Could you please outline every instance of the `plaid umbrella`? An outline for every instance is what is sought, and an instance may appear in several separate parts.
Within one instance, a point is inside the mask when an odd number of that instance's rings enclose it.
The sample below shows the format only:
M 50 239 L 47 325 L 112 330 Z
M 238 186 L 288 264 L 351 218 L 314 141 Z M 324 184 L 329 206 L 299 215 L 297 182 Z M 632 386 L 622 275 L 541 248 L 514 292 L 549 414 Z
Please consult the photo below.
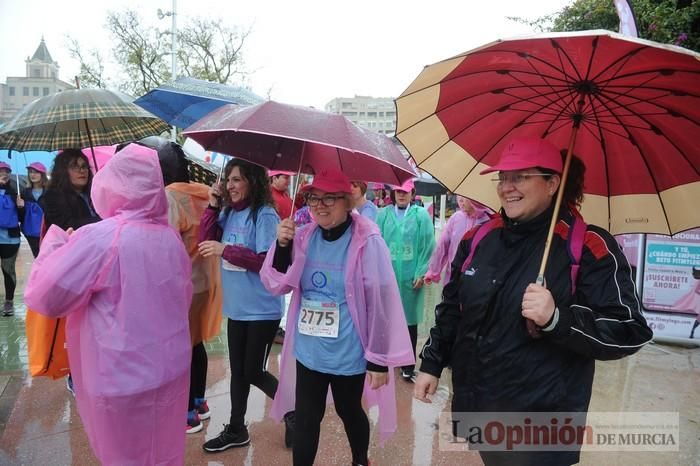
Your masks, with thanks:
M 133 103 L 129 97 L 121 93 L 100 89 L 79 89 L 64 91 L 38 99 L 28 105 L 0 130 L 0 147 L 19 151 L 34 150 L 57 150 L 67 148 L 81 148 L 116 144 L 162 133 L 169 130 L 166 123 Z

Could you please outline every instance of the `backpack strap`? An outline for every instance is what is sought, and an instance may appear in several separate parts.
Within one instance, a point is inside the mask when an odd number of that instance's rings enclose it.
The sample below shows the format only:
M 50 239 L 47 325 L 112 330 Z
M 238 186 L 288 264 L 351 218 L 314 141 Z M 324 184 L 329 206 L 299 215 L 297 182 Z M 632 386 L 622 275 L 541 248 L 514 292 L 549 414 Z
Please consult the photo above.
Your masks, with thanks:
M 577 277 L 580 265 L 587 226 L 580 213 L 574 206 L 570 206 L 570 210 L 572 214 L 573 220 L 567 239 L 567 249 L 570 257 L 571 265 L 570 270 L 572 296 L 576 291 L 576 287 Z
M 476 230 L 472 237 L 472 241 L 470 247 L 470 252 L 469 254 L 463 263 L 461 268 L 461 272 L 464 273 L 466 269 L 470 266 L 472 260 L 478 244 L 488 233 L 497 228 L 501 227 L 503 223 L 501 217 L 495 217 L 476 227 Z M 464 239 L 468 239 L 469 235 L 468 231 Z

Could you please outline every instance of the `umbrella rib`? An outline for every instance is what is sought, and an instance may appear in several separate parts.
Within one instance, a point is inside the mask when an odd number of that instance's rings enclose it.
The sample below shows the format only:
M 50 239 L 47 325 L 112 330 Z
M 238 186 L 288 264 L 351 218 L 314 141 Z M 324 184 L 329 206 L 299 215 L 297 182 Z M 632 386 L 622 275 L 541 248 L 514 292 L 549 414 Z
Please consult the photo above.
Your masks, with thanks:
M 631 72 L 617 75 L 595 82 L 600 83 L 610 83 L 611 81 L 635 77 L 643 75 L 652 73 L 658 76 L 660 69 L 652 69 L 650 70 L 644 70 Z M 678 70 L 674 69 L 672 73 L 686 73 L 694 75 L 700 75 L 700 71 L 690 70 Z M 632 87 L 637 87 L 630 85 L 621 85 L 619 86 Z M 666 90 L 675 91 L 672 89 L 663 89 Z M 696 97 L 698 95 L 692 95 Z
M 597 81 L 600 76 L 620 63 L 620 68 L 615 72 L 613 73 L 613 77 L 609 79 L 614 79 L 614 76 L 621 71 L 621 70 L 630 59 L 644 49 L 649 48 L 648 46 L 644 45 L 632 50 L 610 62 L 590 80 L 598 82 Z
M 564 55 L 564 56 L 567 60 L 576 74 L 577 80 L 580 81 L 582 80 L 582 76 L 580 75 L 579 71 L 574 63 L 564 48 L 559 46 L 559 44 L 556 40 L 552 39 L 549 41 L 554 44 L 557 44 L 556 49 L 558 54 L 560 53 Z M 564 74 L 568 77 L 570 75 L 566 74 Z
M 676 118 L 682 118 L 700 127 L 700 121 L 694 119 L 684 114 L 678 113 L 654 100 L 669 96 L 658 96 L 652 99 L 644 100 L 635 96 L 627 94 L 622 94 L 610 91 L 607 93 L 623 97 L 634 99 L 638 102 L 626 106 L 614 100 L 616 106 L 611 109 L 615 110 L 618 108 L 623 108 L 630 112 L 630 116 L 653 115 L 667 115 L 673 112 L 677 114 Z M 653 113 L 649 114 L 634 112 L 630 109 L 631 105 L 635 105 L 638 104 L 649 104 L 666 111 L 662 113 Z
M 685 151 L 680 148 L 673 140 L 667 136 L 661 131 L 658 133 L 654 133 L 662 137 L 672 146 L 677 150 L 679 154 L 688 164 L 695 171 L 696 175 L 700 176 L 700 172 L 698 168 L 691 162 L 685 154 Z M 655 127 L 649 120 L 640 115 L 637 115 L 640 119 L 646 123 L 651 127 Z M 619 103 L 612 99 L 608 96 L 603 96 L 615 103 Z M 630 140 L 634 140 L 631 134 L 628 130 L 627 132 L 630 136 Z M 639 128 L 649 131 L 652 130 L 649 128 Z M 599 98 L 602 104 L 607 107 L 607 105 Z M 649 174 L 652 174 L 651 169 Z M 623 124 L 620 120 L 621 126 Z M 636 140 L 635 143 L 636 146 Z
M 642 149 L 636 142 L 631 133 L 627 130 L 622 122 L 618 117 L 618 121 L 620 125 L 627 134 L 630 141 L 636 147 L 639 154 L 642 162 L 646 168 L 650 179 L 660 200 L 661 207 L 667 224 L 670 226 L 670 224 L 667 213 L 662 200 L 659 195 L 660 190 L 655 177 L 653 176 L 653 172 Z M 600 95 L 596 95 L 595 97 L 603 106 L 607 108 L 606 102 L 603 102 Z M 615 115 L 612 111 L 611 114 Z
M 594 117 L 597 123 L 597 127 L 599 135 L 599 140 L 603 153 L 603 161 L 604 173 L 606 181 L 606 199 L 608 211 L 607 220 L 608 218 L 608 232 L 611 228 L 611 207 L 610 184 L 611 180 L 607 148 L 603 131 L 598 116 L 597 108 L 592 104 L 593 96 L 589 96 L 589 100 L 591 100 L 591 106 Z M 588 130 L 587 124 L 586 126 Z
M 539 72 L 532 62 L 528 60 L 528 64 L 542 81 L 553 91 L 556 91 L 551 83 L 547 81 L 547 76 Z M 560 72 L 565 76 L 563 64 L 561 61 L 561 57 L 559 57 L 561 66 Z M 518 79 L 514 76 L 511 77 L 519 82 L 524 86 L 526 86 L 526 84 Z M 567 84 L 561 87 L 569 88 L 568 81 L 565 81 Z
M 558 95 L 560 91 L 555 90 L 550 85 L 551 93 L 540 94 L 536 94 L 531 97 L 542 97 L 546 99 L 551 103 L 557 104 L 561 108 L 559 109 L 565 110 L 561 106 L 561 104 L 553 99 L 548 98 L 551 94 Z M 520 83 L 523 88 L 531 89 L 527 84 L 519 79 L 515 76 L 511 75 L 511 78 L 515 80 Z M 513 97 L 518 97 L 511 94 L 506 94 Z M 538 76 L 544 81 L 544 79 L 539 74 Z M 527 102 L 531 101 L 530 98 L 527 98 Z M 564 89 L 568 89 L 567 85 Z M 545 86 L 547 85 L 546 80 L 545 82 Z

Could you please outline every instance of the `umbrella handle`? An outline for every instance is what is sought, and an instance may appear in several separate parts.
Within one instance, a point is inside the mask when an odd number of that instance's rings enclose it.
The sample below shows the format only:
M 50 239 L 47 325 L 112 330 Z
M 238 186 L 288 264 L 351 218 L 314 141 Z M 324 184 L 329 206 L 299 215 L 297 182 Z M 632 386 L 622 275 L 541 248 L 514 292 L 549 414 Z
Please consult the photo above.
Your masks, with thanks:
M 304 144 L 300 158 L 300 160 L 296 177 L 295 185 L 293 191 L 291 199 L 292 199 L 292 204 L 289 218 L 293 220 L 293 218 L 295 211 L 295 207 L 296 197 L 298 192 L 301 176 L 301 171 L 303 164 L 304 155 L 306 146 L 306 141 L 302 144 Z

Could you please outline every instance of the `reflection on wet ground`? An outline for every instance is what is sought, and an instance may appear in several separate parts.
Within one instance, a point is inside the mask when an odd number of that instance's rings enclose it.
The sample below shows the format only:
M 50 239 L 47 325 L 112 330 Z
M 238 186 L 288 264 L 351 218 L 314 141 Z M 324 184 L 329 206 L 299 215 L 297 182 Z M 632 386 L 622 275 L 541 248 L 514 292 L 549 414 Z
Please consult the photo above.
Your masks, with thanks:
M 98 464 L 88 445 L 74 401 L 67 391 L 63 380 L 32 379 L 26 373 L 26 341 L 24 335 L 24 308 L 18 295 L 16 316 L 0 318 L 0 465 L 70 465 L 89 466 Z M 597 363 L 591 411 L 671 411 L 680 413 L 680 451 L 672 453 L 644 452 L 589 452 L 583 454 L 581 465 L 700 465 L 700 350 L 650 344 L 636 355 L 623 360 Z M 251 446 L 208 455 L 200 448 L 204 441 L 217 435 L 229 416 L 229 373 L 224 334 L 208 344 L 209 366 L 207 396 L 212 413 L 202 432 L 187 436 L 186 465 L 291 465 L 291 451 L 283 447 L 283 426 L 266 417 L 270 403 L 258 389 L 251 390 L 247 420 L 251 437 Z M 482 465 L 477 452 L 442 451 L 439 444 L 438 415 L 449 407 L 449 374 L 446 373 L 432 404 L 424 404 L 412 399 L 412 384 L 397 380 L 398 413 L 398 432 L 382 447 L 373 428 L 369 457 L 373 465 Z M 349 465 L 351 461 L 349 449 L 342 425 L 334 410 L 329 408 L 323 423 L 317 465 Z M 23 282 L 31 257 L 24 243 L 18 263 L 19 290 L 23 289 Z M 279 344 L 274 346 L 269 369 L 273 374 L 278 372 Z M 370 411 L 371 424 L 376 424 L 376 412 Z M 420 328 L 425 335 L 429 322 Z

